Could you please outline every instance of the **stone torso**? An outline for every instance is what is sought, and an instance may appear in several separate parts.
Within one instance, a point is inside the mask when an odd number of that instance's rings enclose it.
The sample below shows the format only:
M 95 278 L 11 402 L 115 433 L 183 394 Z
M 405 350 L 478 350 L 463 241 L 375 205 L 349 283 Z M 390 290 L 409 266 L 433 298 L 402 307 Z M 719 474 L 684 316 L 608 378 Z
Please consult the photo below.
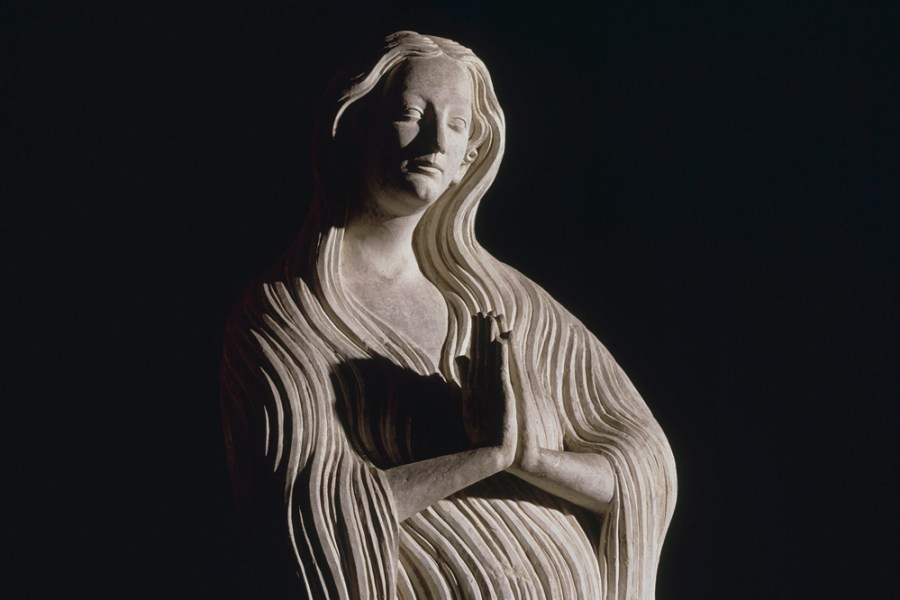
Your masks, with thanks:
M 436 371 L 447 330 L 448 318 L 446 304 L 440 292 L 420 273 L 393 278 L 370 273 L 357 273 L 352 277 L 346 279 L 345 284 L 354 297 L 384 324 L 385 328 L 404 338 L 427 355 Z

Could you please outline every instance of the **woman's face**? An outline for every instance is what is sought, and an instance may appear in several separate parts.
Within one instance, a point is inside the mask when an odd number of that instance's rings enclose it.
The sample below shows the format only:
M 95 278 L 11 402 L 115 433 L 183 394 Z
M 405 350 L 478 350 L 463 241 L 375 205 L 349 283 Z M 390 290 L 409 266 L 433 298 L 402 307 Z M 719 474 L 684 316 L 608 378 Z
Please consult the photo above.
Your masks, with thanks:
M 371 197 L 375 198 L 381 210 L 391 215 L 411 214 L 422 210 L 435 201 L 454 183 L 460 180 L 468 165 L 465 160 L 469 145 L 473 98 L 471 78 L 461 65 L 451 58 L 410 58 L 388 74 L 376 124 L 373 128 L 365 184 Z

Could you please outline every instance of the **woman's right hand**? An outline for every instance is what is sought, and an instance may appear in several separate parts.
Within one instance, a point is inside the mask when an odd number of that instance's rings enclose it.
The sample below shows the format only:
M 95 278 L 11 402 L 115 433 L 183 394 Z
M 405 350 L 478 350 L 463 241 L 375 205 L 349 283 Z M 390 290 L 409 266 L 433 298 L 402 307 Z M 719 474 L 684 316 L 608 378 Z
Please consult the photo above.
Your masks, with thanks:
M 462 412 L 466 433 L 472 447 L 462 451 L 394 467 L 385 471 L 394 499 L 397 517 L 401 521 L 477 482 L 510 468 L 515 462 L 519 444 L 519 425 L 517 421 L 517 401 L 512 382 L 509 352 L 509 332 L 502 333 L 502 317 L 479 314 L 473 316 L 469 355 L 457 358 L 462 390 Z
M 502 316 L 478 314 L 473 315 L 469 355 L 457 359 L 460 368 L 463 392 L 462 409 L 465 429 L 473 448 L 496 447 L 498 451 L 499 468 L 504 470 L 513 464 L 517 453 L 519 429 L 517 415 L 517 402 L 512 383 L 509 365 L 509 331 L 502 331 Z

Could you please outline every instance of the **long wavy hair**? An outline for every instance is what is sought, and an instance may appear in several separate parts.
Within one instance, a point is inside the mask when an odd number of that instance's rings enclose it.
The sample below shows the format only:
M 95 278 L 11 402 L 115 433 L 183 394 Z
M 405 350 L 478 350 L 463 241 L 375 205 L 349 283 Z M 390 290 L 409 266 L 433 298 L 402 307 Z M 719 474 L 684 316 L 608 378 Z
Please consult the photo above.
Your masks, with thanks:
M 413 235 L 414 251 L 422 272 L 444 296 L 449 312 L 449 330 L 438 367 L 444 378 L 460 383 L 455 358 L 467 351 L 471 316 L 479 312 L 501 314 L 513 332 L 509 350 L 521 363 L 514 386 L 536 407 L 539 443 L 565 436 L 567 450 L 606 455 L 616 473 L 616 490 L 609 511 L 598 522 L 597 560 L 603 600 L 643 600 L 653 597 L 657 564 L 676 498 L 675 462 L 663 433 L 626 375 L 596 338 L 580 322 L 533 282 L 489 254 L 475 238 L 475 216 L 480 202 L 497 175 L 504 150 L 505 121 L 485 65 L 468 49 L 450 40 L 404 31 L 389 36 L 376 58 L 334 80 L 320 113 L 314 143 L 315 190 L 306 223 L 276 275 L 240 303 L 229 327 L 223 371 L 223 412 L 236 488 L 253 478 L 246 454 L 252 451 L 254 431 L 265 431 L 267 471 L 284 481 L 288 524 L 300 575 L 309 590 L 356 590 L 359 597 L 390 597 L 395 589 L 400 527 L 390 507 L 390 492 L 382 476 L 354 454 L 333 420 L 335 360 L 380 356 L 421 374 L 430 374 L 430 360 L 346 291 L 341 279 L 340 258 L 345 225 L 354 201 L 354 190 L 340 169 L 353 164 L 354 137 L 389 72 L 413 57 L 447 57 L 457 61 L 471 77 L 474 99 L 470 147 L 478 151 L 463 178 L 425 211 Z M 340 496 L 343 488 L 368 489 L 375 500 L 361 506 L 356 498 Z
M 505 120 L 486 67 L 471 50 L 451 40 L 402 30 L 388 37 L 378 59 L 361 74 L 350 77 L 338 76 L 327 93 L 318 119 L 313 147 L 315 186 L 311 207 L 297 244 L 295 258 L 313 277 L 317 296 L 342 329 L 367 350 L 386 356 L 400 358 L 403 363 L 424 368 L 421 357 L 402 340 L 386 338 L 374 315 L 343 290 L 339 267 L 344 225 L 355 201 L 354 190 L 337 166 L 351 164 L 360 123 L 369 113 L 367 104 L 378 100 L 378 91 L 391 71 L 410 58 L 446 57 L 457 61 L 470 76 L 474 93 L 473 116 L 468 148 L 477 151 L 461 181 L 448 189 L 438 201 L 428 207 L 414 234 L 414 251 L 423 274 L 443 292 L 450 308 L 453 336 L 442 357 L 441 370 L 451 376 L 455 375 L 454 358 L 460 354 L 468 332 L 470 314 L 481 311 L 505 314 L 502 299 L 492 292 L 491 279 L 483 267 L 494 260 L 476 241 L 474 226 L 478 205 L 495 178 L 503 155 L 505 142 Z

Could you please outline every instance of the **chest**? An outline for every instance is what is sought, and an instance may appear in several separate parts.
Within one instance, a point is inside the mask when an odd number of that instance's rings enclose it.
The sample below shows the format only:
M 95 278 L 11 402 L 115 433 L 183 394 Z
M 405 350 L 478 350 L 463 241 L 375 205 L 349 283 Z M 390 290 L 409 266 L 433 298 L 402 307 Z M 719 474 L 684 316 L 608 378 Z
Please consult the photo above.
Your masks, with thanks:
M 349 284 L 350 291 L 363 306 L 380 321 L 385 330 L 384 334 L 389 337 L 398 337 L 429 357 L 435 366 L 439 363 L 441 351 L 446 336 L 448 324 L 448 310 L 442 295 L 431 283 L 424 279 L 408 281 L 370 278 L 361 278 Z

